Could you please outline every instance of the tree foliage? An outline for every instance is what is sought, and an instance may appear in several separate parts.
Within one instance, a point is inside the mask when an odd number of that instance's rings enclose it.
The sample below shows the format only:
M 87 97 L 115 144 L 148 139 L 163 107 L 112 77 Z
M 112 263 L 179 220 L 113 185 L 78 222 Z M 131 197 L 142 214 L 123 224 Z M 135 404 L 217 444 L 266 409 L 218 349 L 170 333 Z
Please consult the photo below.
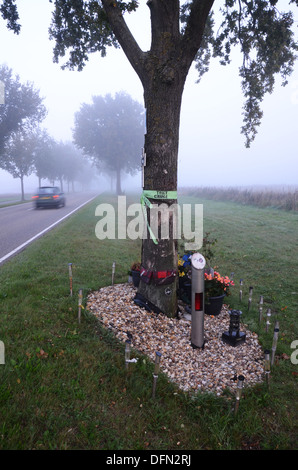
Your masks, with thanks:
M 285 12 L 280 11 L 278 0 L 225 0 L 217 8 L 217 1 L 205 22 L 204 33 L 196 52 L 196 66 L 200 77 L 207 71 L 211 57 L 218 57 L 223 65 L 230 63 L 231 51 L 238 45 L 243 57 L 243 62 L 239 70 L 245 101 L 243 110 L 244 120 L 241 132 L 245 135 L 247 147 L 253 141 L 262 118 L 261 103 L 266 93 L 273 92 L 276 75 L 280 74 L 285 85 L 288 76 L 292 73 L 298 47 L 293 31 L 294 21 L 293 12 L 289 9 Z M 56 0 L 51 33 L 51 37 L 56 40 L 54 54 L 56 62 L 69 51 L 69 59 L 64 66 L 81 70 L 88 59 L 89 52 L 99 51 L 105 56 L 108 45 L 118 47 L 121 42 L 119 35 L 120 28 L 115 19 L 111 24 L 111 8 L 116 9 L 119 16 L 126 12 L 133 12 L 139 4 L 135 1 L 72 1 Z M 193 47 L 193 43 L 184 40 L 196 34 L 200 36 L 200 23 L 197 11 L 201 10 L 200 14 L 203 19 L 203 7 L 207 0 L 195 0 L 183 2 L 169 0 L 169 4 L 181 5 L 180 11 L 181 31 L 179 41 L 183 48 L 182 55 L 186 54 L 188 48 Z M 214 15 L 222 14 L 222 21 L 218 30 L 214 30 Z M 291 0 L 290 4 L 298 4 L 297 0 Z M 148 5 L 159 2 L 149 0 Z
M 45 118 L 47 112 L 39 93 L 31 83 L 22 84 L 18 76 L 14 77 L 12 70 L 6 66 L 2 66 L 0 69 L 0 80 L 4 85 L 4 104 L 0 104 L 0 156 L 5 144 L 11 134 L 29 126 L 34 126 Z
M 0 8 L 0 12 L 2 16 L 6 21 L 7 19 L 7 27 L 12 30 L 17 34 L 19 33 L 20 29 L 21 28 L 19 22 L 18 24 L 19 17 L 17 9 L 15 2 L 17 0 L 3 0 L 1 5 Z
M 22 200 L 24 200 L 24 190 L 23 181 L 25 176 L 29 176 L 34 170 L 34 158 L 35 138 L 34 134 L 30 128 L 24 129 L 24 128 L 11 134 L 5 146 L 5 150 L 0 157 L 0 166 L 11 174 L 14 178 L 18 178 L 21 180 Z
M 248 147 L 255 136 L 262 117 L 261 103 L 266 93 L 272 93 L 277 73 L 282 76 L 283 84 L 287 83 L 287 77 L 292 73 L 297 50 L 297 43 L 294 36 L 294 18 L 290 6 L 298 5 L 298 0 L 290 0 L 289 6 L 285 12 L 280 11 L 280 4 L 284 7 L 286 1 L 272 0 L 224 0 L 220 3 L 212 0 L 190 0 L 186 1 L 168 0 L 168 9 L 175 8 L 180 10 L 180 19 L 181 29 L 179 43 L 182 47 L 181 59 L 195 43 L 186 39 L 201 36 L 202 21 L 204 33 L 197 43 L 195 54 L 199 78 L 207 71 L 211 57 L 219 57 L 221 64 L 230 63 L 231 52 L 235 46 L 239 46 L 243 57 L 243 62 L 239 70 L 245 100 L 242 132 L 246 137 L 246 144 Z M 122 20 L 124 14 L 134 12 L 138 7 L 138 1 L 94 0 L 49 0 L 54 6 L 50 37 L 55 40 L 54 59 L 57 63 L 62 56 L 70 55 L 62 67 L 82 69 L 87 61 L 90 53 L 98 51 L 105 57 L 108 47 L 121 45 L 129 59 L 135 45 L 127 27 Z M 8 27 L 16 32 L 20 30 L 15 0 L 2 0 L 0 11 L 3 17 L 8 23 Z M 214 30 L 214 15 L 222 14 L 222 21 L 219 29 Z M 161 0 L 148 0 L 148 6 L 162 4 Z M 163 22 L 152 15 L 152 33 L 158 21 Z M 213 9 L 205 19 L 205 9 L 210 10 L 213 4 Z M 123 41 L 124 33 L 127 37 Z

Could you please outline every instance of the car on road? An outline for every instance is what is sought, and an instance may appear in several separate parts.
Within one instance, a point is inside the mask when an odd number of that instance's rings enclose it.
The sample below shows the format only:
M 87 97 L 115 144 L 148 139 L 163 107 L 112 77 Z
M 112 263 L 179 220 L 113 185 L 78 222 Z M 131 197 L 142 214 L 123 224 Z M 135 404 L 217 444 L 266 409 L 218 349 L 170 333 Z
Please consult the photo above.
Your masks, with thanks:
M 59 188 L 54 186 L 45 186 L 43 187 L 39 187 L 35 195 L 32 196 L 32 200 L 36 209 L 43 207 L 65 207 L 65 197 L 63 192 L 61 192 Z

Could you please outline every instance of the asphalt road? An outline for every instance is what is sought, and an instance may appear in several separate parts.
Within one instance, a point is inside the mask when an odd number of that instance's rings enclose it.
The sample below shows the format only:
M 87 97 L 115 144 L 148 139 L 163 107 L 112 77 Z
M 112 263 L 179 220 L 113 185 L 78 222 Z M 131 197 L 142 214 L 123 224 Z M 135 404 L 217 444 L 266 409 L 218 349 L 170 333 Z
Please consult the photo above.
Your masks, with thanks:
M 75 193 L 71 194 L 66 194 L 66 206 L 58 209 L 50 208 L 35 209 L 32 202 L 8 207 L 0 208 L 0 264 L 4 262 L 12 256 L 22 250 L 30 243 L 41 236 L 88 202 L 93 199 L 96 195 L 88 193 Z

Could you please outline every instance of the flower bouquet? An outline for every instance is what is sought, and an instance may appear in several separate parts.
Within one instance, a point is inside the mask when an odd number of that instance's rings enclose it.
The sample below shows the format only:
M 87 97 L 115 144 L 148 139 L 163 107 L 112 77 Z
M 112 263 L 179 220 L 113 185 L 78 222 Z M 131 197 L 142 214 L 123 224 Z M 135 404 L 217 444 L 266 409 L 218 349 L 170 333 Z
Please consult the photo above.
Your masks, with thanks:
M 230 287 L 234 285 L 234 281 L 230 280 L 228 276 L 222 276 L 219 272 L 215 271 L 210 273 L 205 272 L 204 276 L 205 278 L 205 293 L 206 297 L 216 297 L 224 295 L 226 296 L 230 295 Z
M 220 313 L 223 303 L 224 297 L 230 295 L 230 287 L 234 285 L 234 281 L 230 280 L 228 276 L 221 276 L 219 272 L 211 270 L 211 273 L 206 272 L 204 273 L 205 281 L 205 313 L 211 315 L 217 315 Z

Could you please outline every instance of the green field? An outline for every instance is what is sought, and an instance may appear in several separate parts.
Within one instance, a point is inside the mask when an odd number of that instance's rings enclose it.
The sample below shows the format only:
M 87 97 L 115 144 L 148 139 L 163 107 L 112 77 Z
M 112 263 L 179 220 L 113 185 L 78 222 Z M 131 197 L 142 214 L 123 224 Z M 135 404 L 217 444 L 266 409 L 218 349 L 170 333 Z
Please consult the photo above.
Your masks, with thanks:
M 274 321 L 280 321 L 280 333 L 269 391 L 265 383 L 244 391 L 238 414 L 233 413 L 234 399 L 228 394 L 221 397 L 200 393 L 194 397 L 180 390 L 161 373 L 156 398 L 151 397 L 153 364 L 145 357 L 127 371 L 124 366 L 124 345 L 116 340 L 110 332 L 102 328 L 93 315 L 84 308 L 80 325 L 78 321 L 78 289 L 83 288 L 84 303 L 89 292 L 111 283 L 112 262 L 116 261 L 115 283 L 126 282 L 130 264 L 140 257 L 140 241 L 120 240 L 98 240 L 95 236 L 95 208 L 101 202 L 116 201 L 115 197 L 101 196 L 15 257 L 0 267 L 0 340 L 5 344 L 5 364 L 0 366 L 0 449 L 11 449 L 178 450 L 207 449 L 218 450 L 241 449 L 295 449 L 297 432 L 297 382 L 298 368 L 291 359 L 293 351 L 292 342 L 298 339 L 297 325 L 298 271 L 297 213 L 191 198 L 181 198 L 180 202 L 204 203 L 204 230 L 216 238 L 214 263 L 223 274 L 234 272 L 235 287 L 229 301 L 231 306 L 243 310 L 243 321 L 258 334 L 262 347 L 271 349 Z M 259 324 L 258 303 L 260 294 L 264 296 L 264 309 L 270 308 L 273 313 L 269 333 L 265 332 L 265 323 Z M 69 294 L 68 265 L 73 262 L 73 298 Z M 254 287 L 252 308 L 247 312 L 248 286 Z M 239 278 L 244 278 L 244 299 L 239 303 Z

